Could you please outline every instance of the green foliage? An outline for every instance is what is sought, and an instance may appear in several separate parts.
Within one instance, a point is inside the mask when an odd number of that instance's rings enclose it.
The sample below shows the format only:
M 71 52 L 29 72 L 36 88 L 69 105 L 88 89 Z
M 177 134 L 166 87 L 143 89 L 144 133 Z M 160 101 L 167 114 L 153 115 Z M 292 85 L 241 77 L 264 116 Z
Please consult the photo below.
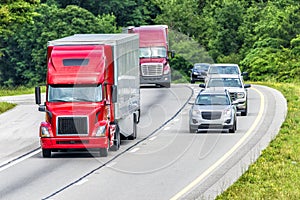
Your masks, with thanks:
M 0 84 L 5 86 L 32 85 L 43 82 L 45 78 L 46 66 L 46 49 L 47 41 L 76 33 L 113 33 L 120 32 L 122 27 L 130 25 L 155 24 L 167 24 L 172 31 L 170 38 L 171 49 L 176 51 L 176 59 L 173 59 L 171 67 L 184 77 L 188 77 L 191 64 L 198 62 L 227 62 L 240 64 L 244 71 L 249 71 L 251 80 L 277 80 L 289 82 L 299 79 L 299 66 L 300 40 L 298 35 L 300 31 L 300 5 L 298 1 L 292 0 L 273 0 L 269 1 L 245 0 L 234 0 L 230 1 L 218 0 L 205 0 L 201 1 L 189 0 L 182 1 L 178 0 L 141 0 L 137 1 L 131 0 L 108 0 L 102 1 L 96 0 L 41 0 L 41 4 L 38 0 L 0 0 Z
M 117 0 L 86 0 L 82 1 L 74 0 L 42 0 L 42 3 L 46 3 L 50 5 L 55 3 L 61 8 L 65 8 L 69 5 L 75 5 L 79 7 L 83 8 L 87 10 L 96 16 L 101 15 L 107 14 L 116 16 L 116 22 L 118 26 L 124 27 L 134 25 L 134 26 L 144 24 L 153 24 L 153 18 L 160 12 L 157 6 L 150 1 L 144 0 L 134 1 L 136 0 L 121 0 L 123 1 Z
M 194 63 L 213 63 L 213 61 L 206 50 L 198 44 L 198 42 L 191 38 L 177 31 L 175 31 L 171 29 L 170 32 L 170 48 L 175 51 L 176 55 L 175 58 L 171 59 L 171 62 L 170 62 L 172 69 L 176 71 L 176 75 L 172 71 L 172 80 L 182 79 L 183 76 L 183 80 L 187 80 L 190 75 L 190 70 L 193 66 Z M 181 74 L 180 79 L 178 75 L 178 74 L 180 73 Z
M 96 16 L 86 10 L 76 6 L 68 6 L 64 9 L 57 8 L 56 6 L 49 6 L 45 4 L 42 4 L 36 8 L 36 12 L 40 14 L 33 17 L 33 23 L 24 23 L 14 35 L 4 40 L 10 45 L 5 48 L 5 57 L 0 60 L 0 68 L 1 72 L 0 77 L 0 83 L 5 86 L 27 85 L 32 86 L 45 81 L 46 71 L 46 50 L 48 41 L 62 37 L 78 33 L 109 33 L 120 32 L 115 25 L 115 17 L 110 15 Z
M 299 158 L 300 150 L 300 136 L 299 132 L 300 128 L 300 84 L 268 83 L 263 84 L 274 88 L 282 92 L 288 103 L 288 111 L 285 122 L 282 126 L 280 131 L 276 138 L 271 142 L 270 146 L 262 152 L 262 154 L 256 162 L 252 165 L 250 167 L 247 172 L 240 177 L 238 181 L 229 188 L 223 193 L 216 198 L 219 199 L 243 199 L 247 200 L 254 199 L 280 199 L 284 200 L 299 199 L 300 191 L 295 188 L 300 188 L 300 156 Z

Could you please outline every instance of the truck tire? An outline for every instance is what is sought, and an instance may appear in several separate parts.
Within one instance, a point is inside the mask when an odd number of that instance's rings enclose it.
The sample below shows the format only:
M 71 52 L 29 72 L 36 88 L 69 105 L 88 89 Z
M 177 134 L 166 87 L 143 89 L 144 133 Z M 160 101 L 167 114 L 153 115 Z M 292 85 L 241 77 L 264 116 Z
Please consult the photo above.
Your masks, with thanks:
M 166 88 L 170 88 L 171 87 L 171 83 L 169 81 L 167 84 L 166 82 L 163 86 Z
M 107 157 L 108 155 L 108 149 L 106 148 L 100 148 L 99 151 L 100 157 Z
M 42 149 L 42 156 L 45 158 L 50 158 L 51 156 L 51 150 L 49 149 Z
M 121 139 L 120 134 L 119 127 L 117 124 L 116 127 L 115 136 L 113 144 L 110 148 L 111 151 L 117 151 L 120 147 Z

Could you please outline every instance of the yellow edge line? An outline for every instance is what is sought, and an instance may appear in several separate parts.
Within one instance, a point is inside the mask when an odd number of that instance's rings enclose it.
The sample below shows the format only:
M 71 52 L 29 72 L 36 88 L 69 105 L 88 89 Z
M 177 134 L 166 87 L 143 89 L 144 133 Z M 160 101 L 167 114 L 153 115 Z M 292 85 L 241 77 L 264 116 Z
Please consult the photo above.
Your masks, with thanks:
M 241 139 L 222 157 L 218 160 L 209 168 L 183 189 L 170 199 L 171 200 L 175 200 L 180 198 L 194 187 L 209 174 L 214 170 L 236 150 L 246 139 L 253 131 L 261 120 L 263 114 L 264 106 L 264 100 L 265 102 L 264 96 L 259 90 L 252 87 L 251 89 L 254 89 L 260 96 L 261 100 L 260 105 L 260 109 L 258 114 L 253 124 L 252 125 Z

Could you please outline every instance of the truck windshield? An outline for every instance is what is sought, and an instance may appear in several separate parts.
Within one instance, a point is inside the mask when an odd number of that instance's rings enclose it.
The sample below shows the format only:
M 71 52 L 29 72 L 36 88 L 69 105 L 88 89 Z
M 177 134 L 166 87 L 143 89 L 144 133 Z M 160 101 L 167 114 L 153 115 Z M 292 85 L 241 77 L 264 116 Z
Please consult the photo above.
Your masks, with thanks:
M 50 85 L 48 88 L 48 101 L 51 102 L 98 102 L 102 101 L 102 89 L 101 85 L 82 85 L 78 86 L 70 85 Z
M 163 58 L 167 57 L 167 52 L 165 47 L 143 47 L 139 49 L 139 53 L 140 53 L 139 57 L 142 58 Z

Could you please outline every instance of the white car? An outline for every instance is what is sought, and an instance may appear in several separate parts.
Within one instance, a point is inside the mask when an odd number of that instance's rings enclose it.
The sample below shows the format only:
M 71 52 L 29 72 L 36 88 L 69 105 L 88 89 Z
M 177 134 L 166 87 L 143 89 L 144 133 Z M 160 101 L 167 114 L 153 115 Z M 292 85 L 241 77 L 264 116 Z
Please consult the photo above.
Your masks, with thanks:
M 217 90 L 204 89 L 206 90 L 201 90 L 196 98 L 194 103 L 191 108 L 189 114 L 189 129 L 190 133 L 194 133 L 202 131 L 213 130 L 217 129 L 220 130 L 228 129 L 230 133 L 235 133 L 237 127 L 236 108 L 233 104 L 227 90 L 221 90 L 215 91 Z
M 226 74 L 239 75 L 246 78 L 248 77 L 248 73 L 246 72 L 241 72 L 240 67 L 239 68 L 238 64 L 224 63 L 219 63 L 217 64 L 211 64 L 209 67 L 207 74 L 208 77 L 217 74 Z
M 227 89 L 229 92 L 231 99 L 236 106 L 237 107 L 237 111 L 242 113 L 241 114 L 242 116 L 246 116 L 248 112 L 248 93 L 247 88 L 249 88 L 252 86 L 249 84 L 244 84 L 241 76 L 237 74 L 231 75 L 233 74 L 216 74 L 209 76 L 205 84 L 200 84 L 199 86 L 203 88 L 210 89 L 214 88 L 220 90 L 220 88 L 223 89 Z

